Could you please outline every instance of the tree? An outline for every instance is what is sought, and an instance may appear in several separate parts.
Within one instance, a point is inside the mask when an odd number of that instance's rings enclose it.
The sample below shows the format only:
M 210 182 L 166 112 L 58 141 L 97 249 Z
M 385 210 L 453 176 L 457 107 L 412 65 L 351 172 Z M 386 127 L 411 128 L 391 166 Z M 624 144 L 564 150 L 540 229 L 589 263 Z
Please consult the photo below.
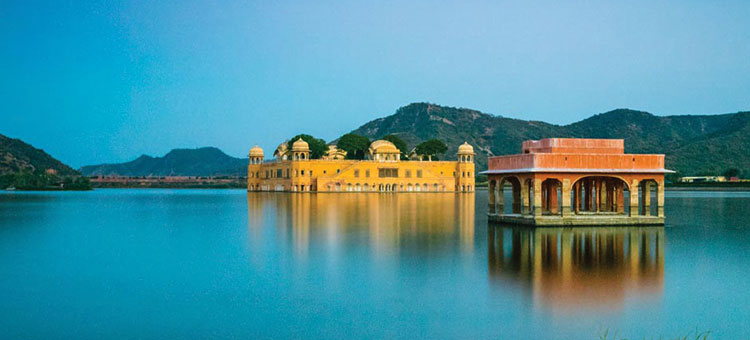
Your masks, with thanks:
M 337 144 L 337 148 L 343 150 L 347 152 L 346 157 L 348 159 L 356 159 L 360 160 L 364 159 L 370 144 L 370 142 L 367 137 L 352 133 L 347 133 L 340 138 Z
M 740 172 L 738 169 L 734 168 L 728 168 L 722 175 L 728 179 L 732 177 L 739 177 Z
M 401 151 L 401 158 L 403 159 L 407 159 L 408 155 L 408 148 L 406 142 L 397 136 L 393 134 L 390 134 L 386 136 L 381 139 L 391 142 Z
M 436 139 L 432 139 L 419 144 L 416 146 L 415 151 L 418 155 L 423 156 L 427 156 L 428 160 L 432 161 L 432 158 L 440 154 L 444 154 L 447 150 L 447 146 L 441 141 Z
M 289 139 L 287 147 L 288 147 L 288 150 L 292 150 L 294 142 L 300 138 L 304 141 L 308 143 L 310 150 L 310 159 L 320 159 L 328 150 L 328 146 L 325 141 L 326 140 L 316 138 L 310 135 L 304 134 L 299 134 Z

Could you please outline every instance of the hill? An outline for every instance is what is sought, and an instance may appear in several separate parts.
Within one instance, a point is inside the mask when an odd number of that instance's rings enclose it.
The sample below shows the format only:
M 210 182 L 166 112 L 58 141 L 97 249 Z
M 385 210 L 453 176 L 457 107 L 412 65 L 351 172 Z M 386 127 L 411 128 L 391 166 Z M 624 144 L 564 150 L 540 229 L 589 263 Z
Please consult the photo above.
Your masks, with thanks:
M 88 179 L 81 177 L 80 173 L 51 156 L 42 150 L 35 148 L 19 139 L 15 139 L 0 135 L 0 189 L 13 188 L 20 190 L 86 190 L 91 189 Z
M 56 171 L 60 175 L 69 176 L 78 175 L 78 172 L 54 158 L 41 149 L 36 148 L 18 139 L 14 139 L 0 134 L 0 175 L 14 174 L 24 171 L 35 173 L 44 172 L 49 169 Z
M 422 141 L 432 138 L 442 139 L 449 147 L 446 157 L 453 160 L 458 146 L 465 141 L 475 146 L 478 169 L 486 169 L 488 156 L 520 153 L 521 142 L 525 140 L 555 137 L 619 138 L 625 139 L 626 152 L 643 153 L 666 153 L 667 168 L 676 170 L 683 175 L 718 174 L 729 168 L 739 168 L 745 175 L 750 174 L 750 155 L 742 151 L 750 148 L 750 112 L 716 115 L 694 115 L 656 116 L 647 112 L 624 109 L 619 109 L 596 115 L 575 123 L 561 126 L 543 122 L 506 118 L 468 109 L 448 107 L 425 103 L 413 103 L 399 109 L 392 115 L 366 123 L 352 132 L 374 139 L 390 134 L 396 134 L 406 141 L 410 148 Z
M 132 161 L 124 163 L 93 165 L 81 167 L 81 172 L 87 176 L 106 175 L 131 176 L 199 176 L 246 175 L 247 159 L 231 157 L 217 148 L 211 147 L 204 147 L 195 149 L 174 149 L 162 157 L 154 157 L 143 155 Z

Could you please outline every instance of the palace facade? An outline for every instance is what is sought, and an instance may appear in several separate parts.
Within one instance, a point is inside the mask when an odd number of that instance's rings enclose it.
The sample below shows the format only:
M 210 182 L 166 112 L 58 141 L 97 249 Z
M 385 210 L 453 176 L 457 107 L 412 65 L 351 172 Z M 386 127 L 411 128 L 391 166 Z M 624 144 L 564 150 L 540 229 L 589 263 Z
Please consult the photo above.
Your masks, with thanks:
M 457 161 L 401 161 L 401 151 L 392 143 L 384 140 L 373 141 L 368 149 L 367 160 L 345 160 L 346 152 L 331 145 L 322 159 L 311 159 L 309 144 L 300 138 L 294 142 L 290 151 L 286 142 L 280 144 L 273 154 L 275 160 L 265 161 L 263 150 L 257 146 L 250 149 L 248 171 L 248 191 L 333 192 L 473 192 L 475 181 L 474 149 L 466 142 L 458 148 Z

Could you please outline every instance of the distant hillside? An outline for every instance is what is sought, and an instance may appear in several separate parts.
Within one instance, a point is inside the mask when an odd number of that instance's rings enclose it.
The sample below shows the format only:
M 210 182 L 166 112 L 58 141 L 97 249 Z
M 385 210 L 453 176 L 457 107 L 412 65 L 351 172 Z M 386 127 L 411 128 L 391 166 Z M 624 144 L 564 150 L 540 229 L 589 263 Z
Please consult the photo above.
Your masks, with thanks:
M 447 157 L 454 160 L 458 145 L 466 141 L 473 145 L 477 154 L 478 169 L 486 169 L 488 156 L 519 153 L 523 140 L 556 137 L 624 138 L 626 152 L 643 153 L 665 153 L 667 157 L 667 167 L 679 171 L 682 175 L 705 174 L 719 174 L 728 168 L 737 168 L 750 176 L 750 154 L 744 151 L 750 148 L 750 112 L 718 115 L 685 115 L 660 117 L 646 112 L 622 109 L 596 115 L 582 121 L 563 126 L 541 122 L 506 118 L 468 109 L 447 107 L 425 103 L 414 103 L 398 109 L 395 114 L 366 123 L 352 132 L 374 139 L 390 134 L 396 134 L 406 141 L 410 148 L 427 139 L 436 138 L 443 140 L 449 147 Z
M 106 175 L 133 176 L 195 176 L 246 175 L 247 159 L 231 157 L 217 148 L 211 147 L 205 147 L 196 149 L 174 149 L 162 157 L 153 157 L 144 155 L 132 161 L 124 163 L 93 165 L 81 167 L 81 171 L 85 176 Z
M 18 139 L 15 139 L 0 135 L 0 175 L 5 175 L 18 173 L 22 171 L 26 171 L 34 173 L 43 172 L 49 169 L 55 170 L 59 175 L 66 176 L 73 176 L 78 174 L 78 172 L 54 158 L 41 149 L 38 149 Z

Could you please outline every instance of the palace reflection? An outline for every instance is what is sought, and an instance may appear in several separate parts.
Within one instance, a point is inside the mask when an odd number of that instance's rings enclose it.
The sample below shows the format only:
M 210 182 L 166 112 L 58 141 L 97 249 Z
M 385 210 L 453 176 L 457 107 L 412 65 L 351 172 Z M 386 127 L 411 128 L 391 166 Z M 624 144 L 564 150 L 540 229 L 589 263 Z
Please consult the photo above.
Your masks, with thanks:
M 376 253 L 391 253 L 406 249 L 421 251 L 474 251 L 475 198 L 473 194 L 457 193 L 318 193 L 271 193 L 248 192 L 248 220 L 251 238 L 262 237 L 262 233 L 256 230 L 266 224 L 275 226 L 277 237 L 288 239 L 297 255 L 306 256 L 312 239 L 334 247 L 352 242 L 368 244 Z M 266 204 L 273 205 L 274 214 L 272 219 L 262 216 Z
M 664 283 L 664 249 L 665 235 L 663 227 L 596 227 L 538 228 L 497 226 L 491 224 L 488 228 L 488 259 L 489 273 L 492 281 L 516 281 L 528 288 L 534 301 L 555 309 L 566 310 L 572 308 L 583 307 L 611 309 L 620 307 L 628 294 L 636 294 L 640 296 L 657 297 L 662 294 Z

